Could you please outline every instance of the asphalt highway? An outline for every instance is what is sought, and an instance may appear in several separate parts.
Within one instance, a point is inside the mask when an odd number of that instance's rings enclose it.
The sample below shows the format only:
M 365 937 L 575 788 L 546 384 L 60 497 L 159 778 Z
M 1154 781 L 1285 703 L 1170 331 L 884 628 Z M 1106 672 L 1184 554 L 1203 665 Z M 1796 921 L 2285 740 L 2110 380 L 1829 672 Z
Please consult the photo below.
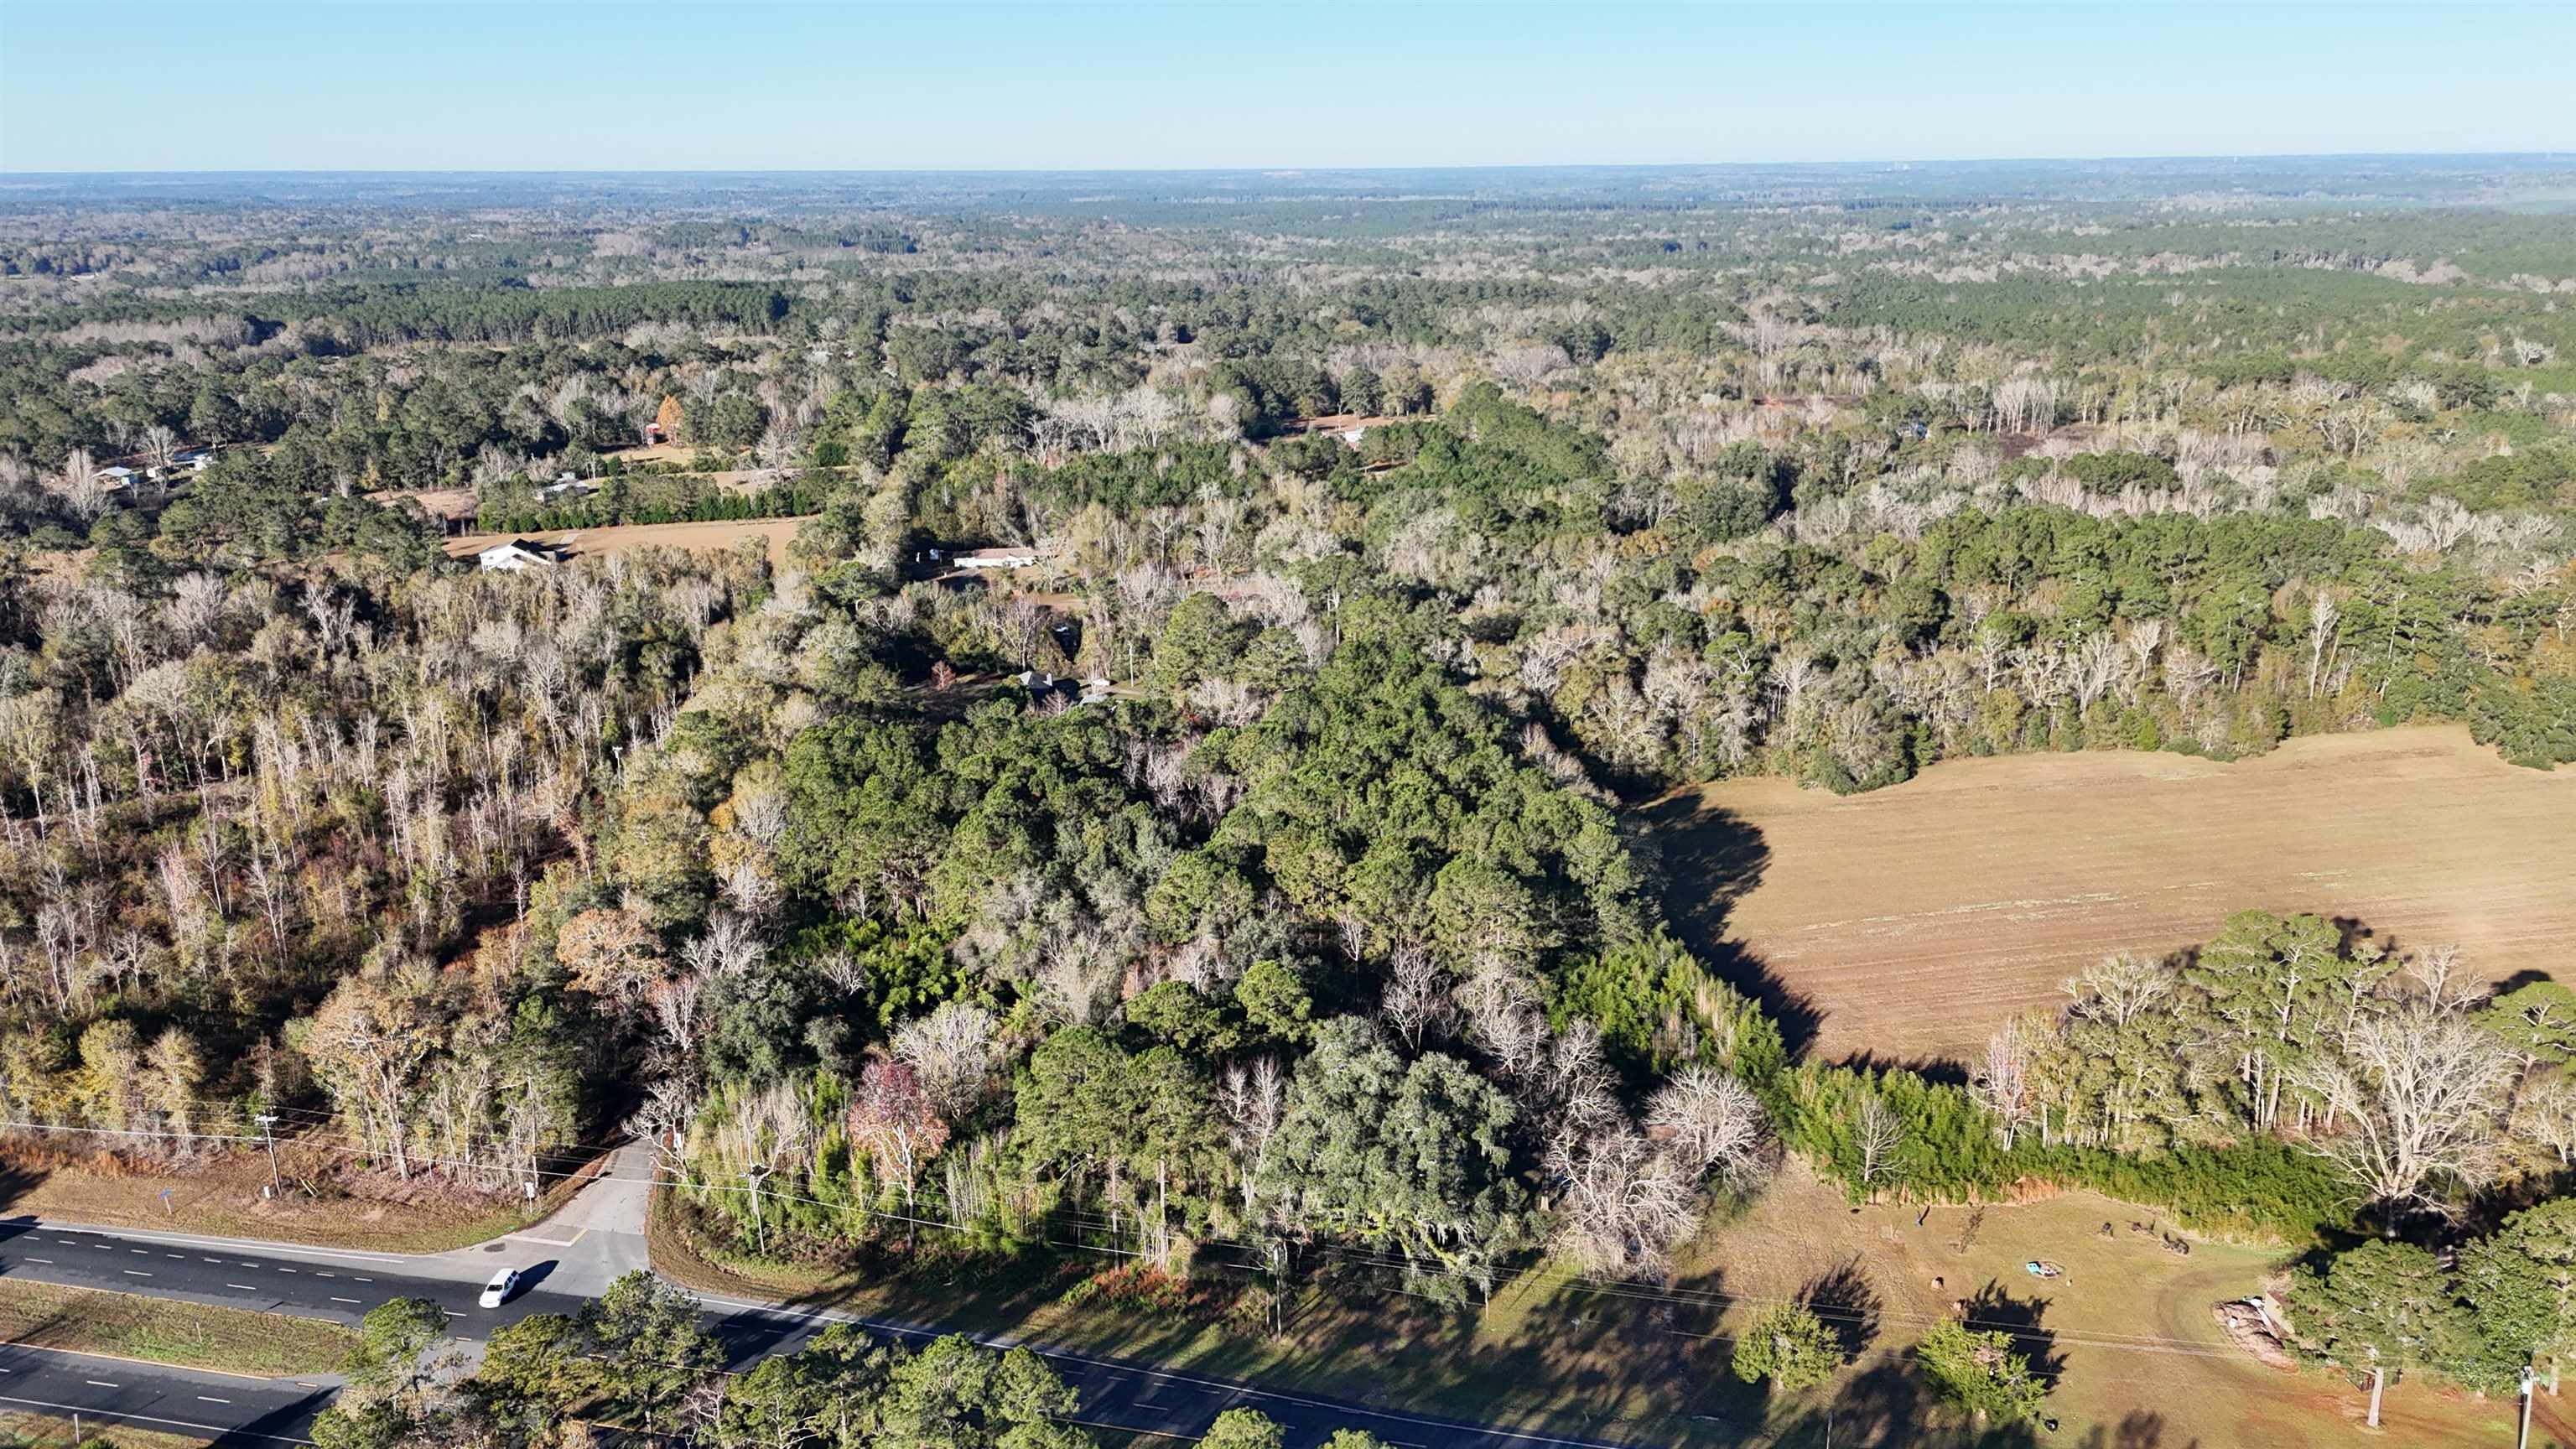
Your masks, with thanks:
M 309 1442 L 311 1422 L 328 1403 L 334 1390 L 328 1383 L 240 1378 L 82 1355 L 0 1346 L 0 1408 L 31 1410 L 67 1419 L 77 1411 L 89 1431 L 117 1424 L 245 1446 Z
M 356 1324 L 370 1308 L 397 1297 L 424 1297 L 443 1308 L 457 1337 L 479 1341 L 495 1329 L 535 1313 L 573 1314 L 641 1249 L 611 1225 L 552 1240 L 516 1235 L 455 1253 L 411 1256 L 240 1242 L 187 1235 L 92 1229 L 19 1219 L 0 1221 L 0 1275 Z M 1252 1405 L 1283 1425 L 1296 1449 L 1320 1444 L 1337 1427 L 1365 1428 L 1393 1445 L 1466 1449 L 1611 1449 L 1604 1441 L 1564 1438 L 1347 1403 L 1035 1345 L 1080 1395 L 1080 1420 L 1102 1427 L 1196 1438 L 1226 1407 Z M 252 1445 L 267 1437 L 297 1441 L 329 1398 L 330 1386 L 222 1378 L 111 1360 L 9 1349 L 0 1393 L 30 1403 L 130 1416 L 136 1424 Z M 834 1322 L 859 1322 L 876 1331 L 915 1340 L 936 1336 L 939 1328 L 718 1298 L 702 1298 L 708 1327 L 725 1345 L 736 1370 L 772 1353 L 789 1351 Z M 487 1311 L 476 1304 L 483 1284 L 503 1264 L 521 1269 L 524 1285 L 502 1308 Z

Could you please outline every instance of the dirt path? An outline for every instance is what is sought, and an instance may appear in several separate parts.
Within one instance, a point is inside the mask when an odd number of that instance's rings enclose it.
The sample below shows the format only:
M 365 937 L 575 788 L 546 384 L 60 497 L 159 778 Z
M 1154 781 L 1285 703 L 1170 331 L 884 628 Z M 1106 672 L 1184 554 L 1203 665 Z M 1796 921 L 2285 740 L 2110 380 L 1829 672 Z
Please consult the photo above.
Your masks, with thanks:
M 1869 1051 L 1885 1057 L 1968 1059 L 2008 1014 L 2055 1002 L 2057 982 L 2100 956 L 2123 951 L 2164 953 L 2204 940 L 2234 911 L 2256 908 L 2348 918 L 2403 947 L 2456 942 L 2472 968 L 2490 979 L 2560 967 L 2576 923 L 2576 769 L 2542 773 L 2511 766 L 2452 726 L 2298 740 L 2261 759 L 2226 765 L 2175 755 L 2108 752 L 1947 762 L 1889 791 L 1843 798 L 1773 780 L 1727 781 L 1657 807 L 1670 831 L 1674 914 L 1749 974 L 1768 969 L 1785 997 L 1803 997 L 1816 1014 L 1813 1049 L 1828 1060 Z

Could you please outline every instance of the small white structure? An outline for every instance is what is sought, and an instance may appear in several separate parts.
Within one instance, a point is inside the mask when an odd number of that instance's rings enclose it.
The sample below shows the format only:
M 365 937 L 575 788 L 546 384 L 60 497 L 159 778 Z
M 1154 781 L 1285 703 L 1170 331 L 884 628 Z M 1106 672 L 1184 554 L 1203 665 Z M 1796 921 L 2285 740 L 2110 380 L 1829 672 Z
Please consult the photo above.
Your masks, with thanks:
M 476 555 L 479 567 L 486 571 L 521 571 L 532 567 L 549 568 L 561 561 L 562 553 L 551 545 L 516 538 L 488 546 Z
M 116 490 L 123 490 L 132 488 L 139 476 L 134 469 L 122 466 L 110 466 L 97 470 L 97 478 L 105 487 Z
M 955 564 L 964 569 L 1021 569 L 1035 566 L 1052 555 L 1053 550 L 1030 547 L 997 547 L 958 552 L 954 557 Z
M 191 449 L 181 451 L 173 455 L 172 463 L 174 467 L 182 467 L 191 472 L 203 472 L 208 468 L 213 460 L 213 452 L 208 449 Z

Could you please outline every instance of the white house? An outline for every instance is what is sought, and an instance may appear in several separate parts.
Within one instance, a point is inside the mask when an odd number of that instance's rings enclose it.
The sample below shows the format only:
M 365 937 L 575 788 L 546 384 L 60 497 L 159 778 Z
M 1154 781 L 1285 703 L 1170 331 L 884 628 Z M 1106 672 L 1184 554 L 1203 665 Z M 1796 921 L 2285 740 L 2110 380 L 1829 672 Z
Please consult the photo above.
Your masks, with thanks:
M 121 466 L 109 466 L 97 470 L 97 477 L 106 487 L 116 490 L 124 490 L 133 487 L 139 476 L 134 469 Z
M 173 455 L 172 463 L 174 467 L 182 467 L 192 472 L 204 472 L 213 460 L 213 452 L 208 449 L 190 449 L 180 451 Z
M 516 538 L 488 546 L 476 555 L 479 568 L 488 571 L 519 571 L 532 567 L 551 567 L 561 561 L 563 556 L 560 550 L 551 545 Z
M 958 552 L 954 557 L 955 564 L 964 569 L 1016 569 L 1033 567 L 1051 555 L 1052 551 L 1033 547 L 997 547 Z

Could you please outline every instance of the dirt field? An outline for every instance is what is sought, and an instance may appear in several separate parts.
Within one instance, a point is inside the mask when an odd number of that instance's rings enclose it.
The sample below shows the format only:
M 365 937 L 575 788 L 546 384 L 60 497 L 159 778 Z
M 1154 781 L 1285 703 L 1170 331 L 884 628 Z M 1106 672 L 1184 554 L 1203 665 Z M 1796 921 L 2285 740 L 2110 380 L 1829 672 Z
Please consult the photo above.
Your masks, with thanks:
M 2576 769 L 2544 774 L 2506 764 L 2456 726 L 2295 740 L 2268 757 L 2226 765 L 2176 755 L 2108 752 L 1947 762 L 1895 789 L 1845 798 L 1775 780 L 1727 781 L 1649 808 L 1665 831 L 1671 910 L 1732 975 L 1757 985 L 1819 1058 L 1970 1059 L 2006 1015 L 2055 1001 L 2057 984 L 2080 966 L 2114 951 L 2167 952 L 2205 940 L 2231 912 L 2251 908 L 2347 917 L 2400 948 L 2454 942 L 2488 979 L 2561 967 L 2576 924 Z
M 703 551 L 723 551 L 747 536 L 764 539 L 773 565 L 784 564 L 787 544 L 807 516 L 755 520 L 620 526 L 523 534 L 474 534 L 447 539 L 443 547 L 450 558 L 465 558 L 495 543 L 517 536 L 563 546 L 575 556 L 654 546 Z

